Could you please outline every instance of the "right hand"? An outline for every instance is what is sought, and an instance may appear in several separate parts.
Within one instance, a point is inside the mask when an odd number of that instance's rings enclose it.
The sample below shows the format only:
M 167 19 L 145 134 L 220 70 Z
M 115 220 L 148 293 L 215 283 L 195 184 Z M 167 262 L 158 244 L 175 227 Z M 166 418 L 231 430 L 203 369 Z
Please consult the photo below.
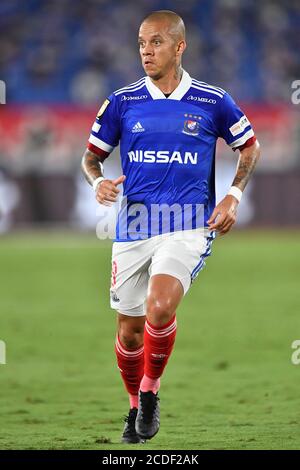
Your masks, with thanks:
M 96 198 L 99 203 L 107 206 L 111 206 L 112 204 L 113 203 L 117 201 L 117 196 L 120 191 L 117 187 L 118 185 L 123 183 L 126 177 L 125 175 L 121 175 L 116 179 L 112 180 L 106 179 L 99 183 L 96 189 Z

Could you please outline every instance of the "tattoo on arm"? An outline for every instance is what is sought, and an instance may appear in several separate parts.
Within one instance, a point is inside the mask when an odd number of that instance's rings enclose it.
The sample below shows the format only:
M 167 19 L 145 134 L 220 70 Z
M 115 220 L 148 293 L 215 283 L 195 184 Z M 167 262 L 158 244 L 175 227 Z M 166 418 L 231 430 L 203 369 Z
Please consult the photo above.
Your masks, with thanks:
M 102 162 L 99 156 L 89 150 L 86 150 L 83 156 L 81 164 L 82 170 L 88 182 L 92 185 L 94 180 L 100 176 L 103 176 L 102 169 Z
M 232 184 L 232 186 L 236 186 L 242 191 L 244 190 L 252 174 L 260 155 L 260 147 L 257 141 L 250 147 L 246 148 L 241 151 L 238 163 L 236 174 Z

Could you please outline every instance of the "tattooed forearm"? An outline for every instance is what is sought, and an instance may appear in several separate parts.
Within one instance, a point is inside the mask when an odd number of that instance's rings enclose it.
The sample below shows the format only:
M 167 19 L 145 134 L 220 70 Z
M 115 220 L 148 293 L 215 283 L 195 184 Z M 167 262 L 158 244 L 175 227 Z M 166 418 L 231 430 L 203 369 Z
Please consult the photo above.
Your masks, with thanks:
M 103 175 L 102 170 L 102 164 L 100 158 L 94 153 L 88 150 L 86 150 L 81 163 L 82 170 L 88 182 L 92 185 L 94 180 L 99 177 Z
M 232 184 L 232 186 L 237 186 L 242 192 L 247 184 L 259 158 L 260 154 L 260 147 L 257 141 L 250 147 L 246 148 L 241 151 L 238 163 L 236 174 Z

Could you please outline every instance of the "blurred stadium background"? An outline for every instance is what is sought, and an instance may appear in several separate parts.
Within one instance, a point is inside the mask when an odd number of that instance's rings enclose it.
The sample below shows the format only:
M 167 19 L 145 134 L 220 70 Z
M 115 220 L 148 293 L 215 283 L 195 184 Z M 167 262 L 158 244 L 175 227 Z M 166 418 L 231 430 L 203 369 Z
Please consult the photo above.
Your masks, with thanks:
M 174 9 L 184 17 L 187 26 L 188 48 L 184 57 L 184 67 L 196 78 L 224 87 L 241 104 L 252 121 L 263 149 L 261 161 L 241 207 L 239 223 L 248 226 L 294 226 L 300 224 L 300 135 L 299 106 L 292 104 L 292 82 L 300 76 L 299 32 L 300 6 L 298 1 L 266 0 L 262 2 L 229 0 L 156 1 L 152 0 L 110 2 L 105 0 L 55 0 L 51 1 L 31 0 L 24 2 L 17 0 L 2 0 L 0 7 L 0 77 L 6 84 L 7 104 L 0 107 L 0 206 L 2 214 L 0 228 L 1 232 L 22 226 L 58 224 L 76 224 L 80 227 L 94 229 L 96 220 L 93 194 L 85 184 L 80 173 L 79 163 L 96 113 L 103 100 L 114 90 L 137 79 L 144 74 L 139 61 L 136 36 L 139 23 L 146 13 L 154 9 L 167 8 Z M 220 142 L 218 157 L 218 181 L 219 197 L 228 189 L 236 163 L 236 155 Z M 119 174 L 117 154 L 106 165 L 107 174 Z
M 262 157 L 239 208 L 239 229 L 215 244 L 214 256 L 181 307 L 182 317 L 176 350 L 164 380 L 163 428 L 151 448 L 296 448 L 300 446 L 299 420 L 299 369 L 290 364 L 291 342 L 300 337 L 299 309 L 300 143 L 299 105 L 292 103 L 292 82 L 300 79 L 300 3 L 296 0 L 244 0 L 128 1 L 88 0 L 0 0 L 0 78 L 6 85 L 6 104 L 0 104 L 0 300 L 1 319 L 0 338 L 7 343 L 7 366 L 0 365 L 3 412 L 6 420 L 0 438 L 0 448 L 117 448 L 121 429 L 120 414 L 127 412 L 127 401 L 115 366 L 113 353 L 114 315 L 109 308 L 110 242 L 96 240 L 95 229 L 99 216 L 93 192 L 81 175 L 80 162 L 94 118 L 104 99 L 114 90 L 144 75 L 138 56 L 137 31 L 140 21 L 150 10 L 171 9 L 182 15 L 187 27 L 188 48 L 182 65 L 196 78 L 222 87 L 230 92 L 252 121 L 262 148 Z M 228 191 L 236 166 L 237 156 L 220 141 L 217 162 L 218 200 Z M 120 174 L 118 149 L 104 164 L 107 177 Z M 182 393 L 174 401 L 174 388 Z

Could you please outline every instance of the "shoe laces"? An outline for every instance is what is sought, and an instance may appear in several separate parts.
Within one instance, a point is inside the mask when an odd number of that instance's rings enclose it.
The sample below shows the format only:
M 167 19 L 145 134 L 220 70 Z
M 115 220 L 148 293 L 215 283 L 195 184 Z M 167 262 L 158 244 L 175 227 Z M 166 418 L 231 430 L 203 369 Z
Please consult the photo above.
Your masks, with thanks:
M 131 408 L 127 416 L 124 416 L 124 422 L 128 424 L 128 430 L 133 432 L 134 431 L 135 433 L 135 422 L 137 413 L 137 409 L 135 408 Z

